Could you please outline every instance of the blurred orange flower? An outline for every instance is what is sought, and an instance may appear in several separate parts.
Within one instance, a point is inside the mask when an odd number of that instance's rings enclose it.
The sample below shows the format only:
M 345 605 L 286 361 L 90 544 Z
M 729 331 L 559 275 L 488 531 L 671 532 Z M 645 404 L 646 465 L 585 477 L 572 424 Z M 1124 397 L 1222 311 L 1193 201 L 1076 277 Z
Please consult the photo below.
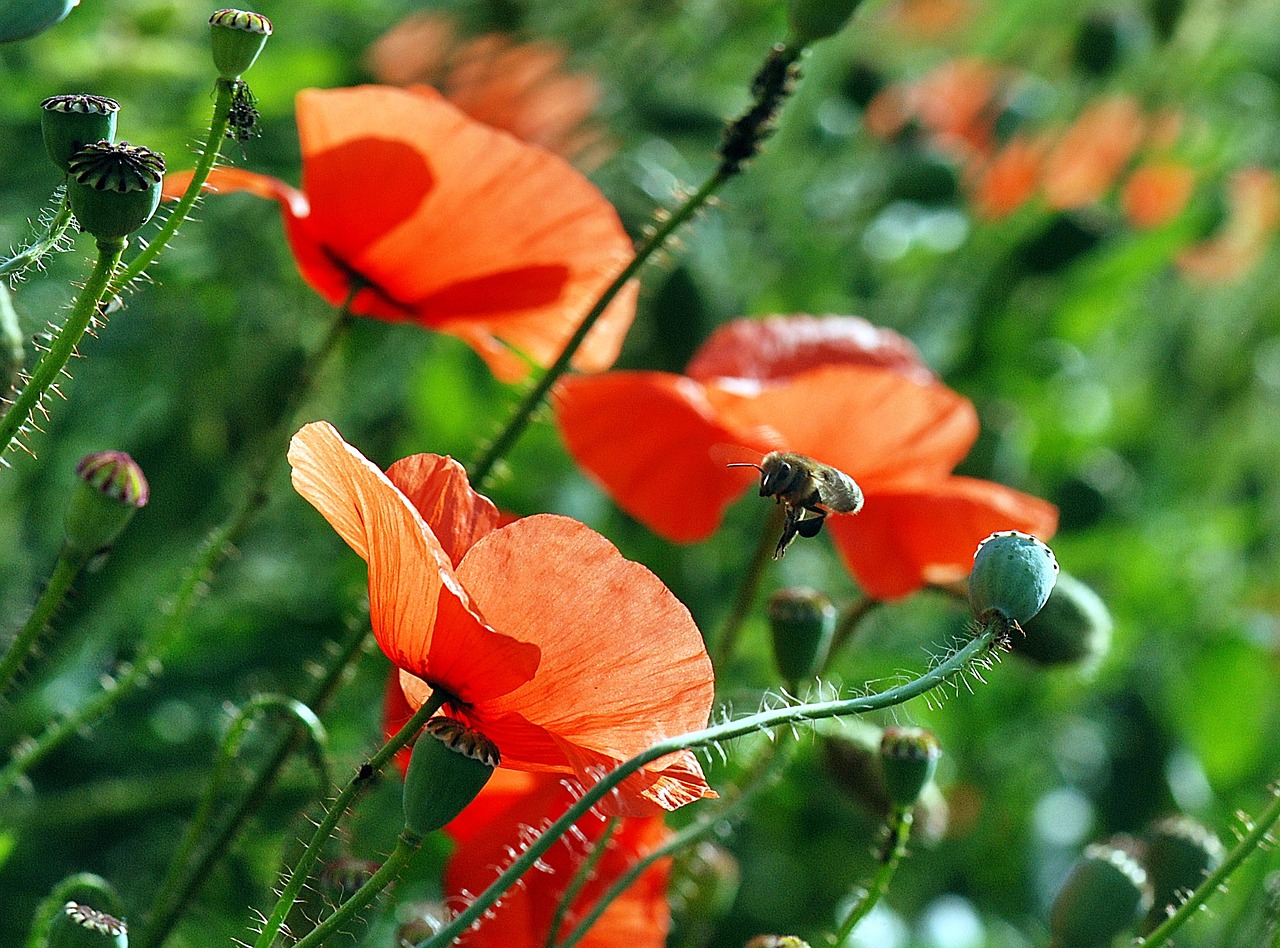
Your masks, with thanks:
M 1100 200 L 1113 186 L 1143 140 L 1146 120 L 1136 100 L 1128 94 L 1118 94 L 1094 102 L 1083 111 L 1055 144 L 1046 160 L 1043 175 L 1043 191 L 1049 205 L 1057 209 L 1079 208 Z
M 1176 218 L 1186 206 L 1195 184 L 1195 172 L 1184 163 L 1167 159 L 1153 161 L 1136 168 L 1122 187 L 1121 201 L 1126 217 L 1133 226 L 1140 228 L 1152 228 L 1160 226 Z
M 355 289 L 352 312 L 393 322 L 407 321 L 457 336 L 477 350 L 498 377 L 511 382 L 528 375 L 527 358 L 544 367 L 556 358 L 591 304 L 632 257 L 631 244 L 613 208 L 590 182 L 555 156 L 469 119 L 433 91 L 369 86 L 350 89 L 302 91 L 296 106 L 303 161 L 302 191 L 274 178 L 231 168 L 214 169 L 206 188 L 220 192 L 245 191 L 280 202 L 290 243 L 304 279 L 329 302 L 339 305 Z M 578 369 L 598 372 L 613 364 L 634 314 L 636 286 L 621 292 L 574 358 Z M 165 194 L 176 197 L 190 180 L 190 172 L 166 177 Z
M 690 363 L 687 377 L 659 372 L 618 372 L 563 380 L 553 398 L 557 420 L 570 453 L 627 512 L 667 539 L 683 543 L 705 539 L 717 529 L 727 506 L 743 493 L 753 476 L 725 462 L 755 459 L 769 450 L 797 451 L 848 473 L 861 485 L 867 501 L 860 514 L 827 518 L 833 541 L 845 564 L 868 594 L 884 600 L 904 596 L 928 583 L 955 580 L 967 575 L 978 541 L 995 530 L 1016 529 L 1047 538 L 1056 527 L 1056 510 L 1045 502 L 994 483 L 950 475 L 978 436 L 978 420 L 972 404 L 934 379 L 907 340 L 855 317 L 792 316 L 738 321 L 713 334 Z
M 1009 140 L 988 163 L 972 172 L 969 177 L 975 182 L 971 187 L 971 198 L 975 211 L 984 218 L 995 219 L 1008 215 L 1030 200 L 1036 192 L 1040 182 L 1047 146 L 1042 140 L 1016 135 Z
M 1274 172 L 1260 167 L 1251 167 L 1238 170 L 1229 181 L 1229 207 L 1226 222 L 1215 235 L 1183 251 L 1177 261 L 1179 268 L 1189 277 L 1204 283 L 1229 282 L 1247 273 L 1260 258 L 1268 242 L 1280 226 L 1280 185 Z
M 659 740 L 705 726 L 713 695 L 712 669 L 700 633 L 688 612 L 649 570 L 626 559 L 605 539 L 571 518 L 537 514 L 497 528 L 493 505 L 470 489 L 460 464 L 428 454 L 399 462 L 384 475 L 325 422 L 307 425 L 294 436 L 289 453 L 294 486 L 368 564 L 371 622 L 381 649 L 400 670 L 400 685 L 411 706 L 419 708 L 436 688 L 449 694 L 443 711 L 489 738 L 500 750 L 503 765 L 513 769 L 573 774 L 587 784 Z M 611 812 L 648 816 L 712 794 L 692 753 L 682 752 L 657 761 L 625 780 L 605 805 Z

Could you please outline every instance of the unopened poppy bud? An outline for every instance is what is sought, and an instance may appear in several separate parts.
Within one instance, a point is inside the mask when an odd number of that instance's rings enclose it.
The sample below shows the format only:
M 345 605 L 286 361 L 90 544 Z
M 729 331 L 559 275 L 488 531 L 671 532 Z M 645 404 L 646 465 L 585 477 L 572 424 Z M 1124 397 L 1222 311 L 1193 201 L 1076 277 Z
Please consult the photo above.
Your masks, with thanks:
M 1072 869 L 1051 908 L 1050 927 L 1053 939 L 1051 948 L 1099 948 L 1110 944 L 1117 935 L 1130 928 L 1151 903 L 1151 892 L 1144 869 L 1134 858 L 1122 849 L 1103 844 L 1088 846 Z
M 915 805 L 926 785 L 933 779 L 941 752 L 937 738 L 930 731 L 917 727 L 891 727 L 885 729 L 880 745 L 880 757 L 885 790 L 892 807 L 905 810 Z
M 795 45 L 806 46 L 819 40 L 833 36 L 844 28 L 863 0 L 787 0 L 787 13 Z
M 1149 931 L 1165 920 L 1169 906 L 1177 906 L 1185 896 L 1199 886 L 1209 874 L 1221 864 L 1226 854 L 1223 844 L 1213 832 L 1197 821 L 1184 815 L 1176 815 L 1158 821 L 1150 828 L 1143 863 L 1155 897 L 1143 929 Z
M 101 240 L 118 240 L 135 231 L 149 221 L 159 205 L 165 164 L 162 156 L 144 147 L 122 142 L 116 145 L 105 140 L 81 148 L 70 160 L 70 176 L 67 186 L 71 207 L 81 228 Z
M 267 17 L 257 13 L 234 9 L 220 9 L 210 16 L 212 56 L 220 77 L 227 80 L 236 80 L 253 65 L 273 30 L 271 22 Z
M 429 720 L 416 740 L 405 776 L 403 799 L 406 828 L 422 837 L 442 827 L 459 814 L 480 792 L 500 762 L 498 748 L 486 738 L 452 718 L 438 717 Z
M 50 925 L 46 948 L 128 948 L 127 926 L 120 919 L 78 902 L 68 901 Z
M 986 623 L 996 615 L 1019 625 L 1031 619 L 1045 605 L 1060 569 L 1050 548 L 1035 537 L 1015 531 L 993 533 L 981 542 L 976 552 L 969 584 L 969 595 L 972 611 L 979 621 Z
M 794 689 L 799 683 L 817 674 L 825 664 L 830 648 L 837 618 L 836 608 L 825 595 L 813 589 L 783 589 L 774 594 L 769 601 L 767 611 L 771 630 L 775 661 L 784 681 Z
M 713 924 L 728 914 L 736 899 L 741 880 L 741 871 L 737 859 L 725 847 L 710 841 L 703 841 L 679 857 L 673 869 L 670 888 L 674 901 L 679 907 L 681 917 L 696 919 L 702 924 Z
M 745 943 L 744 948 L 810 948 L 809 944 L 798 936 L 759 935 L 752 938 Z
M 114 142 L 119 103 L 107 97 L 84 94 L 52 96 L 41 103 L 42 135 L 46 151 L 53 162 L 64 172 L 69 172 L 71 158 L 85 145 L 101 141 Z
M 1035 616 L 1021 625 L 1025 636 L 1012 641 L 1014 653 L 1038 664 L 1047 666 L 1068 665 L 1094 666 L 1109 650 L 1113 623 L 1107 607 L 1092 589 L 1071 575 L 1062 572 L 1058 577 L 1045 605 Z
M 80 0 L 0 0 L 0 43 L 24 40 L 38 35 L 64 19 Z
M 127 453 L 116 451 L 102 451 L 85 457 L 76 465 L 76 474 L 82 481 L 72 499 L 65 518 L 65 531 L 68 547 L 85 555 L 92 555 L 113 543 L 137 511 L 149 501 L 149 488 L 145 476 L 134 460 Z

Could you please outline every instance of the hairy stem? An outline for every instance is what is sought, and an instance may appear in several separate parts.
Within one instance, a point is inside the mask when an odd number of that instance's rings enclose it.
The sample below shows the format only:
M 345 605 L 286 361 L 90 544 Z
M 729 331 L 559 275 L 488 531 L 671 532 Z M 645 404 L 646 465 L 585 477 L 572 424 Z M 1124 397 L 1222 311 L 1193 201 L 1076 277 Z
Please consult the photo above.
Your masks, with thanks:
M 546 948 L 553 948 L 569 909 L 590 879 L 600 861 L 610 844 L 611 839 L 619 824 L 619 817 L 612 817 L 590 852 L 578 867 L 572 879 L 559 899 L 545 942 Z
M 69 546 L 64 545 L 49 581 L 26 622 L 0 659 L 0 696 L 7 692 L 40 635 L 47 629 L 50 621 L 65 600 L 76 578 L 87 561 L 82 553 L 72 552 Z
M 8 276 L 19 272 L 36 263 L 46 254 L 55 248 L 71 224 L 72 214 L 66 195 L 65 188 L 60 187 L 53 196 L 59 202 L 57 210 L 39 235 L 26 247 L 10 257 L 0 260 L 0 277 Z
M 913 820 L 912 809 L 895 809 L 890 814 L 885 824 L 886 838 L 885 845 L 880 855 L 878 868 L 870 884 L 862 890 L 834 935 L 828 941 L 833 946 L 842 945 L 862 920 L 866 917 L 887 891 L 890 883 L 905 853 Z
M 25 341 L 16 312 L 13 308 L 11 294 L 7 285 L 0 280 L 0 362 L 0 391 L 6 392 L 18 386 L 26 358 Z

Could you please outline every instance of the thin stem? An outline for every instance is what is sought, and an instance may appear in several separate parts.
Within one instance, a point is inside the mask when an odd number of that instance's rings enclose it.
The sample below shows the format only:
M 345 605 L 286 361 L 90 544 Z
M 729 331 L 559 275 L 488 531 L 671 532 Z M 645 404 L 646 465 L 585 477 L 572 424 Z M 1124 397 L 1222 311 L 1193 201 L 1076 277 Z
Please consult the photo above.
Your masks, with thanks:
M 851 714 L 860 714 L 895 706 L 927 693 L 963 673 L 970 663 L 983 657 L 1006 632 L 1002 623 L 994 623 L 986 627 L 930 670 L 917 678 L 886 691 L 840 700 L 802 704 L 770 710 L 659 742 L 640 754 L 624 762 L 597 782 L 517 858 L 497 879 L 451 922 L 425 943 L 427 948 L 442 948 L 467 929 L 575 823 L 625 779 L 646 765 L 678 751 L 703 747 L 758 731 Z
M 0 695 L 4 694 L 9 688 L 39 637 L 47 628 L 50 621 L 65 600 L 76 578 L 87 561 L 82 553 L 71 553 L 69 546 L 64 545 L 50 578 L 32 613 L 0 661 Z
M 50 389 L 57 391 L 55 383 L 75 351 L 77 345 L 97 315 L 101 301 L 106 293 L 112 275 L 126 246 L 124 239 L 98 240 L 98 255 L 93 271 L 80 293 L 68 317 L 50 343 L 21 392 L 15 396 L 0 422 L 0 455 L 4 452 L 27 427 L 32 415 Z
M 406 722 L 404 726 L 361 766 L 330 805 L 282 890 L 275 906 L 254 944 L 256 948 L 269 948 L 273 943 L 310 873 L 341 818 L 356 796 L 369 782 L 420 729 L 423 725 L 441 706 L 448 696 L 442 689 L 435 689 L 426 703 Z M 355 901 L 377 879 L 382 879 L 382 886 L 370 893 L 370 899 L 395 877 L 385 877 L 380 870 L 347 904 Z
M 716 639 L 712 654 L 713 664 L 716 668 L 722 668 L 732 656 L 736 648 L 744 622 L 750 613 L 763 578 L 777 544 L 776 538 L 782 528 L 786 509 L 781 505 L 775 505 L 770 512 L 750 561 L 743 573 L 742 580 L 730 611 Z
M 1269 835 L 1280 818 L 1280 785 L 1273 785 L 1270 790 L 1272 801 L 1249 830 L 1230 851 L 1222 863 L 1211 873 L 1198 886 L 1163 923 L 1147 935 L 1135 937 L 1132 945 L 1166 945 L 1177 930 L 1190 919 L 1207 900 L 1224 886 L 1227 880 L 1246 859 L 1270 839 Z
M 592 876 L 596 867 L 610 844 L 611 839 L 619 824 L 619 818 L 615 816 L 610 818 L 603 832 L 588 855 L 579 866 L 574 876 L 559 899 L 545 942 L 546 948 L 553 948 L 569 909 Z
M 72 213 L 67 198 L 65 188 L 60 186 L 59 191 L 55 191 L 55 198 L 59 199 L 58 209 L 41 234 L 26 247 L 10 257 L 0 260 L 0 277 L 17 273 L 36 263 L 46 254 L 55 248 L 71 223 Z
M 857 926 L 869 913 L 884 895 L 905 853 L 913 820 L 913 810 L 894 809 L 886 822 L 887 839 L 880 857 L 877 871 L 868 887 L 862 891 L 836 932 L 830 939 L 831 946 L 840 946 L 847 940 Z

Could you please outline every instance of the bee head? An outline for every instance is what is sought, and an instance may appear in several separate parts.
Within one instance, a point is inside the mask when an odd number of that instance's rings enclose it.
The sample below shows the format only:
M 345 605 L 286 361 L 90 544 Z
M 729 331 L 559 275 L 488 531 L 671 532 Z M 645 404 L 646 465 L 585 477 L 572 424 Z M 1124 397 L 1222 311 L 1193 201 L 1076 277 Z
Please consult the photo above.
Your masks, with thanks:
M 759 494 L 763 497 L 784 494 L 792 485 L 797 472 L 795 466 L 789 461 L 779 458 L 772 458 L 761 469 L 762 476 Z

